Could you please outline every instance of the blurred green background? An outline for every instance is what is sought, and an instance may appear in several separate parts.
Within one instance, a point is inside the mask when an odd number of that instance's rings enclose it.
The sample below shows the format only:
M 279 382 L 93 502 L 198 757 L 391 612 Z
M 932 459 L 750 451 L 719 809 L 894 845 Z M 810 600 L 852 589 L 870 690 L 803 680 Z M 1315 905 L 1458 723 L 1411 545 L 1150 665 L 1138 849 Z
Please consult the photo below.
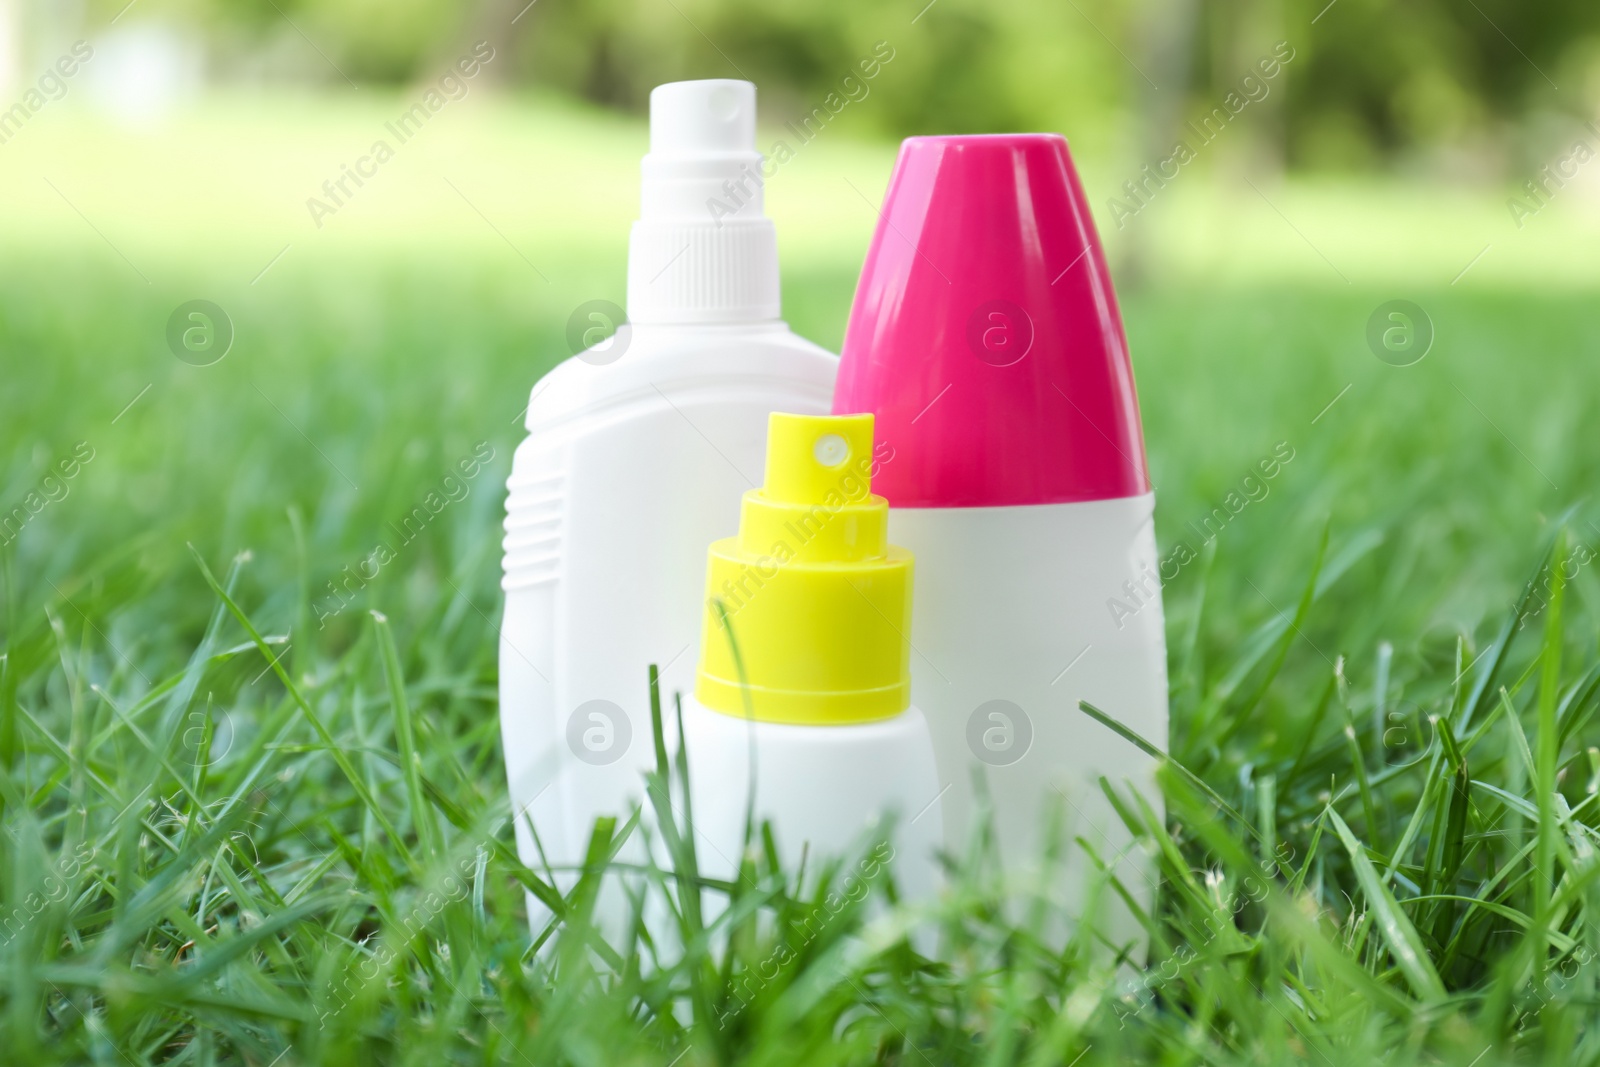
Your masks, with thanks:
M 748 77 L 760 87 L 765 149 L 782 140 L 797 152 L 771 185 L 787 253 L 852 257 L 871 218 L 839 176 L 876 199 L 894 138 L 920 133 L 1040 129 L 1066 132 L 1128 282 L 1167 270 L 1275 276 L 1286 266 L 1320 269 L 1311 244 L 1345 276 L 1459 271 L 1485 244 L 1504 239 L 1483 272 L 1508 279 L 1553 276 L 1543 202 L 1593 201 L 1600 179 L 1571 154 L 1579 142 L 1600 151 L 1600 7 L 1572 0 L 1525 6 L 1505 0 L 1310 0 L 1165 0 L 984 3 L 967 0 L 874 4 L 663 0 L 651 3 L 502 0 L 96 0 L 76 3 L 0 0 L 0 109 L 9 214 L 8 237 L 61 242 L 54 211 L 28 208 L 61 200 L 36 179 L 46 170 L 116 162 L 114 211 L 136 203 L 127 241 L 156 240 L 189 260 L 258 239 L 268 253 L 308 233 L 307 200 L 476 45 L 491 57 L 397 162 L 319 242 L 369 237 L 412 247 L 450 227 L 459 196 L 439 197 L 438 175 L 480 181 L 486 215 L 551 252 L 566 244 L 602 255 L 620 246 L 632 203 L 638 124 L 653 84 L 686 77 Z M 1260 195 L 1287 173 L 1312 201 L 1280 218 Z M 93 52 L 76 74 L 35 91 L 78 40 Z M 1277 248 L 1286 220 L 1305 231 L 1300 247 Z M 1193 150 L 1193 161 L 1171 163 L 1180 141 Z M 795 134 L 805 122 L 826 133 L 808 141 Z

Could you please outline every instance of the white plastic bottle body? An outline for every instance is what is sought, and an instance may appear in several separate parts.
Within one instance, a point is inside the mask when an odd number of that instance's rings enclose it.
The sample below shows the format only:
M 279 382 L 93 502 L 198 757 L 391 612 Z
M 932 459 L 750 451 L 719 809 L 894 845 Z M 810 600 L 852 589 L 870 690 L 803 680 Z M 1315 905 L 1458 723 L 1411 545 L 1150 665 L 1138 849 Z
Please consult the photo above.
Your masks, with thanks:
M 708 709 L 691 697 L 683 698 L 684 740 L 688 757 L 698 863 L 702 873 L 725 880 L 737 875 L 754 767 L 754 826 L 770 819 L 785 871 L 794 873 L 805 849 L 808 869 L 815 872 L 825 860 L 852 858 L 886 816 L 895 816 L 888 858 L 902 898 L 916 900 L 931 898 L 939 885 L 936 852 L 942 840 L 940 789 L 928 723 L 915 705 L 891 719 L 840 725 L 806 725 L 750 721 Z
M 913 605 L 912 698 L 929 719 L 943 796 L 946 846 L 956 855 L 966 854 L 974 828 L 973 770 L 982 772 L 990 792 L 1002 861 L 1010 874 L 1024 873 L 1043 852 L 1051 805 L 1060 808 L 1070 858 L 1060 901 L 1075 914 L 1088 870 L 1071 839 L 1082 835 L 1146 908 L 1154 896 L 1154 871 L 1096 784 L 1101 775 L 1120 788 L 1132 783 L 1161 811 L 1150 758 L 1079 710 L 1078 701 L 1087 700 L 1161 748 L 1167 744 L 1168 712 L 1163 614 L 1153 523 L 1153 493 L 1129 498 L 1049 505 L 976 508 L 891 508 L 890 536 L 918 560 L 918 583 Z M 1125 915 L 1112 924 L 1124 938 L 1135 936 Z
M 737 531 L 740 495 L 760 480 L 769 412 L 824 413 L 831 394 L 837 358 L 774 323 L 723 327 L 634 327 L 625 358 L 604 367 L 569 359 L 536 386 L 527 419 L 530 435 L 516 451 L 509 483 L 505 543 L 505 615 L 501 633 L 500 716 L 519 854 L 532 869 L 555 868 L 558 886 L 572 885 L 570 869 L 581 862 L 596 817 L 613 815 L 622 823 L 644 794 L 643 774 L 653 767 L 647 669 L 659 666 L 663 698 L 692 689 L 702 615 L 706 544 Z

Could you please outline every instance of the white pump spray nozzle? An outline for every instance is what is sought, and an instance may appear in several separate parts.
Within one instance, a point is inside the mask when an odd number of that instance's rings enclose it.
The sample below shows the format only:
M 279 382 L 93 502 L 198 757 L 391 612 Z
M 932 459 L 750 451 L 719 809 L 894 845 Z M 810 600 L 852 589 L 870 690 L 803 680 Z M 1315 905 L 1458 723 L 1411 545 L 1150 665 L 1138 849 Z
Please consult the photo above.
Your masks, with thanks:
M 720 79 L 669 83 L 657 87 L 651 94 L 650 129 L 650 153 L 666 156 L 705 153 L 755 153 L 755 86 L 749 82 Z
M 641 219 L 633 226 L 629 256 L 628 317 L 632 323 L 710 323 L 773 320 L 780 316 L 775 233 L 764 213 L 762 157 L 755 147 L 755 86 L 745 81 L 718 79 L 669 83 L 652 90 L 650 106 L 650 151 L 642 161 Z

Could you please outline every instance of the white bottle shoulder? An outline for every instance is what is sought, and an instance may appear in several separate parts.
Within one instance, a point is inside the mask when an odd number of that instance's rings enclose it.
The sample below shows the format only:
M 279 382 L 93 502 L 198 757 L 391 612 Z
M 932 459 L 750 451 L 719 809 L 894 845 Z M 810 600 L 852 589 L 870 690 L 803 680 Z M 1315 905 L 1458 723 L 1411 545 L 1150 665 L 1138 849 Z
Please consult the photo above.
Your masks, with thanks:
M 524 425 L 535 437 L 558 431 L 563 425 L 643 400 L 653 405 L 663 398 L 675 403 L 706 391 L 724 395 L 731 402 L 790 392 L 806 402 L 831 397 L 838 357 L 794 333 L 781 320 L 769 323 L 720 326 L 625 325 L 614 339 L 560 363 L 534 385 Z M 626 342 L 621 354 L 613 357 L 607 348 Z

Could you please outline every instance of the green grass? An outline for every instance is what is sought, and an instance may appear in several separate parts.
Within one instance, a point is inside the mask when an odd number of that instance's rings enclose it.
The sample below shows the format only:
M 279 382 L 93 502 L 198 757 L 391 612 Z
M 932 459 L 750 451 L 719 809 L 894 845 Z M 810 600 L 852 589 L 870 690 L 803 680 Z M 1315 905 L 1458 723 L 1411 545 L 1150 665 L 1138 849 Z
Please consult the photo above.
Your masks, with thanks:
M 25 158 L 65 190 L 102 190 L 80 206 L 119 247 L 33 217 L 0 268 L 0 507 L 49 488 L 53 498 L 4 549 L 0 737 L 0 1039 L 6 1063 L 1010 1064 L 1095 1063 L 1595 1063 L 1600 752 L 1600 583 L 1587 563 L 1523 601 L 1523 587 L 1549 557 L 1585 559 L 1600 539 L 1588 493 L 1600 458 L 1587 417 L 1600 393 L 1600 350 L 1586 281 L 1534 290 L 1491 276 L 1452 287 L 1432 260 L 1329 279 L 1270 269 L 1209 284 L 1185 273 L 1124 296 L 1166 552 L 1187 538 L 1198 554 L 1166 585 L 1173 723 L 1162 819 L 1117 793 L 1163 874 L 1148 966 L 1116 966 L 1087 921 L 1063 935 L 1048 892 L 997 884 L 983 839 L 953 862 L 950 893 L 918 914 L 895 907 L 889 877 L 833 914 L 826 893 L 755 851 L 743 881 L 695 888 L 689 836 L 661 827 L 677 873 L 649 872 L 646 893 L 680 924 L 687 958 L 662 962 L 641 935 L 602 945 L 585 920 L 622 825 L 598 829 L 592 871 L 556 907 L 565 918 L 531 954 L 523 891 L 551 892 L 512 850 L 494 714 L 500 494 L 529 384 L 564 351 L 565 317 L 583 299 L 620 296 L 619 233 L 576 255 L 573 219 L 506 227 L 552 280 L 541 283 L 514 251 L 440 208 L 413 233 L 363 238 L 284 232 L 252 216 L 202 243 L 224 197 L 202 180 L 199 225 L 171 204 L 143 218 L 62 154 Z M 785 304 L 798 329 L 837 344 L 868 219 L 803 245 L 787 264 Z M 319 621 L 327 585 L 478 448 L 494 458 L 348 608 Z M 238 331 L 232 352 L 209 368 L 174 360 L 162 337 L 172 307 L 200 294 L 225 305 Z M 1375 360 L 1362 337 L 1371 310 L 1398 294 L 1422 303 L 1439 331 L 1428 358 L 1402 369 Z M 1191 530 L 1280 445 L 1294 456 L 1206 547 Z M 939 963 L 917 957 L 905 934 L 917 922 L 938 932 Z M 819 147 L 810 188 L 858 166 Z M 729 894 L 734 904 L 709 934 L 697 916 Z M 1360 220 L 1335 213 L 1308 224 L 1316 236 Z M 257 283 L 249 278 L 288 240 L 298 246 Z M 652 795 L 683 771 L 664 750 Z M 43 482 L 83 442 L 74 477 Z M 1286 229 L 1284 263 L 1305 251 Z

